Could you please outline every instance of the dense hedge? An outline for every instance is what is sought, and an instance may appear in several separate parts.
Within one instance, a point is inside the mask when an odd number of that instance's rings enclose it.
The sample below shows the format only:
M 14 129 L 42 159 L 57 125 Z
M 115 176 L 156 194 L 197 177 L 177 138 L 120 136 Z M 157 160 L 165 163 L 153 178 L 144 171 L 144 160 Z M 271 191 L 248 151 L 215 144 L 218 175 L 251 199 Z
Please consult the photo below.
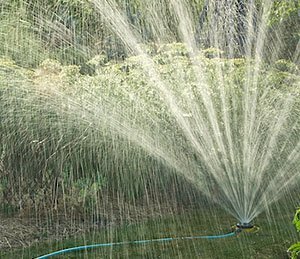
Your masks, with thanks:
M 58 0 L 54 1 L 24 0 L 2 1 L 0 5 L 1 9 L 0 28 L 0 56 L 7 56 L 22 66 L 35 67 L 47 58 L 59 60 L 63 64 L 75 64 L 80 66 L 83 72 L 90 73 L 92 69 L 85 63 L 96 55 L 103 54 L 110 60 L 125 58 L 128 54 L 128 50 L 105 20 L 105 14 L 95 8 L 97 1 L 81 0 Z M 254 43 L 260 28 L 265 26 L 265 45 L 262 52 L 265 59 L 270 60 L 276 50 L 279 59 L 285 58 L 293 61 L 299 39 L 299 1 L 271 1 L 272 5 L 270 10 L 265 14 L 263 8 L 269 8 L 262 0 L 246 3 L 240 0 L 236 0 L 233 6 L 231 1 L 224 0 L 223 4 L 217 5 L 217 1 L 187 0 L 190 11 L 190 18 L 195 28 L 195 40 L 198 46 L 202 48 L 216 47 L 234 50 L 234 56 L 239 57 L 245 55 L 246 44 Z M 155 1 L 131 0 L 121 1 L 110 1 L 115 2 L 121 12 L 126 18 L 133 32 L 139 36 L 141 41 L 145 43 L 182 41 L 178 26 L 178 21 L 173 12 L 169 1 Z M 252 27 L 247 29 L 251 9 L 253 9 Z M 247 34 L 249 29 L 253 31 L 253 35 Z M 267 20 L 263 20 L 264 15 L 268 15 Z M 253 8 L 248 4 L 254 3 Z
M 0 195 L 1 203 L 16 209 L 31 209 L 49 211 L 53 209 L 64 210 L 67 206 L 79 211 L 98 209 L 107 197 L 121 197 L 127 201 L 142 202 L 146 200 L 163 200 L 177 192 L 181 196 L 174 199 L 181 203 L 194 197 L 190 202 L 196 202 L 198 190 L 229 207 L 230 203 L 214 174 L 211 170 L 226 164 L 224 157 L 231 158 L 221 150 L 214 153 L 217 147 L 211 115 L 202 91 L 207 91 L 212 101 L 220 131 L 226 150 L 230 150 L 227 142 L 226 129 L 221 90 L 225 91 L 227 113 L 237 159 L 242 159 L 243 153 L 241 140 L 247 132 L 243 127 L 245 104 L 253 99 L 247 99 L 245 93 L 257 94 L 256 116 L 260 124 L 256 127 L 259 147 L 253 147 L 262 155 L 266 155 L 264 145 L 267 145 L 275 116 L 283 116 L 284 123 L 276 140 L 276 147 L 285 146 L 282 150 L 272 147 L 272 162 L 264 170 L 266 180 L 273 178 L 281 162 L 286 160 L 295 145 L 283 146 L 299 141 L 299 98 L 295 98 L 285 107 L 286 98 L 299 96 L 299 84 L 298 67 L 291 62 L 280 60 L 271 66 L 261 62 L 258 68 L 252 59 L 222 59 L 220 50 L 212 49 L 201 51 L 194 61 L 189 58 L 187 49 L 181 42 L 152 47 L 147 45 L 157 78 L 150 78 L 144 63 L 145 57 L 132 56 L 121 62 L 108 61 L 98 55 L 88 62 L 94 69 L 94 75 L 82 75 L 78 66 L 65 66 L 54 60 L 45 60 L 34 70 L 24 69 L 8 59 L 2 59 L 0 66 L 0 136 L 1 140 Z M 193 146 L 181 122 L 182 118 L 211 160 L 206 161 Z M 237 182 L 233 183 L 225 179 L 223 183 L 238 187 L 241 182 L 237 177 Z M 157 84 L 162 84 L 166 87 L 168 94 L 163 94 Z M 199 82 L 199 75 L 200 63 L 203 81 Z M 294 174 L 293 167 L 286 178 Z M 254 157 L 254 162 L 260 162 L 259 157 Z M 239 166 L 230 161 L 232 167 Z M 222 162 L 214 162 L 215 157 Z M 280 112 L 286 109 L 287 114 Z M 213 141 L 210 147 L 209 138 Z

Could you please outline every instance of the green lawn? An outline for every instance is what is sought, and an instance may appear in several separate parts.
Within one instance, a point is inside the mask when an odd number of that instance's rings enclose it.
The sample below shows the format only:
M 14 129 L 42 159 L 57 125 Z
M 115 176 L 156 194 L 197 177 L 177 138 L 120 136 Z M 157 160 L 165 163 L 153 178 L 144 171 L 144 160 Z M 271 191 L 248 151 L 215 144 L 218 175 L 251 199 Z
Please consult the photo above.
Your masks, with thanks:
M 286 249 L 297 240 L 297 234 L 292 223 L 293 213 L 293 208 L 279 207 L 273 206 L 273 209 L 268 213 L 263 214 L 254 222 L 262 228 L 258 233 L 252 234 L 243 233 L 237 237 L 231 237 L 223 239 L 211 240 L 196 239 L 194 240 L 184 240 L 143 244 L 117 246 L 113 247 L 101 248 L 84 252 L 72 253 L 62 256 L 52 257 L 55 258 L 192 258 L 283 258 L 287 258 Z M 103 229 L 93 233 L 59 242 L 45 243 L 41 243 L 29 248 L 3 252 L 0 251 L 0 258 L 31 258 L 65 248 L 89 244 L 126 241 L 170 237 L 206 235 L 214 235 L 228 232 L 232 224 L 236 223 L 236 220 L 231 217 L 222 210 L 218 209 L 203 209 L 174 216 L 150 220 L 141 223 Z

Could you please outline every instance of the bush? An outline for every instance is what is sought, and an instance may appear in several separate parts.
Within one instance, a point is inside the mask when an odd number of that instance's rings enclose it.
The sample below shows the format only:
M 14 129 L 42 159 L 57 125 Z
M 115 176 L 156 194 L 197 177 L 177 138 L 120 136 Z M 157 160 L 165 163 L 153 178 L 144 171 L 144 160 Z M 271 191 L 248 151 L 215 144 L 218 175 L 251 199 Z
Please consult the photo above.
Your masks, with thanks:
M 298 66 L 295 64 L 287 60 L 285 60 L 281 59 L 281 60 L 276 61 L 274 65 L 274 67 L 280 71 L 285 72 L 297 73 L 298 71 Z
M 300 258 L 297 256 L 300 256 L 300 242 L 294 244 L 288 249 L 288 253 L 289 253 L 291 258 L 294 259 Z M 300 207 L 296 212 L 295 216 L 294 217 L 293 223 L 295 226 L 297 231 L 299 232 L 300 230 Z
M 249 94 L 255 90 L 259 101 L 256 106 L 257 114 L 264 117 L 257 129 L 259 138 L 257 150 L 264 150 L 270 128 L 283 106 L 285 98 L 290 94 L 299 94 L 296 85 L 300 78 L 289 71 L 282 72 L 264 65 L 259 71 L 253 74 L 246 72 L 254 70 L 253 60 L 203 57 L 204 50 L 195 60 L 203 64 L 201 76 L 206 79 L 199 82 L 197 67 L 189 58 L 184 43 L 162 45 L 157 52 L 153 52 L 153 67 L 158 76 L 150 75 L 143 65 L 143 57 L 132 56 L 119 63 L 109 62 L 100 54 L 91 61 L 96 73 L 92 76 L 80 74 L 78 66 L 65 66 L 54 60 L 47 59 L 36 69 L 32 70 L 23 69 L 6 59 L 0 64 L 0 85 L 1 97 L 0 119 L 4 122 L 0 126 L 1 147 L 0 151 L 3 168 L 0 172 L 0 197 L 3 203 L 11 204 L 20 209 L 60 208 L 67 198 L 66 205 L 89 211 L 101 204 L 102 193 L 108 193 L 132 202 L 154 199 L 161 200 L 179 189 L 173 185 L 176 181 L 189 188 L 179 188 L 183 195 L 177 197 L 187 197 L 190 191 L 195 191 L 193 184 L 197 183 L 202 191 L 206 192 L 207 177 L 211 177 L 208 165 L 191 145 L 190 141 L 175 116 L 182 113 L 185 122 L 200 142 L 207 143 L 207 135 L 215 142 L 214 128 L 210 122 L 211 111 L 202 90 L 210 97 L 220 129 L 220 138 L 225 138 L 226 126 L 224 122 L 224 111 L 228 114 L 234 144 L 238 150 L 245 131 L 239 125 L 244 119 L 243 109 L 245 105 L 244 90 L 245 80 L 257 80 L 257 86 L 249 85 Z M 268 172 L 277 172 L 276 168 L 271 167 L 287 159 L 288 151 L 294 147 L 283 143 L 297 143 L 297 139 L 293 141 L 289 138 L 298 136 L 294 123 L 298 116 L 299 103 L 295 103 L 290 112 L 283 130 L 287 129 L 294 134 L 280 134 L 276 141 L 284 146 L 284 150 L 274 150 L 275 163 L 270 163 Z M 226 112 L 222 107 L 221 88 L 226 93 Z M 212 157 L 222 162 L 224 155 L 218 149 Z M 204 134 L 195 117 L 202 119 L 208 133 Z M 159 84 L 163 85 L 168 92 L 165 96 L 159 88 Z M 182 112 L 174 111 L 174 103 Z M 175 170 L 180 176 L 172 176 Z M 172 98 L 171 107 L 168 98 Z M 207 53 L 215 53 L 209 49 Z

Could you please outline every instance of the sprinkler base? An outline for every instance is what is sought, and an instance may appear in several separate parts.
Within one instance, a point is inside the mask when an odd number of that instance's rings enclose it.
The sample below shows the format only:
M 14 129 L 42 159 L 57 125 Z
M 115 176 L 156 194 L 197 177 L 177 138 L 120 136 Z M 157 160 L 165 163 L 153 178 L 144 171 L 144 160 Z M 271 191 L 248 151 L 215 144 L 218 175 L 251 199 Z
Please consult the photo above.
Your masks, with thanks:
M 232 226 L 232 230 L 238 233 L 243 232 L 241 231 L 249 233 L 254 233 L 258 232 L 260 228 L 257 226 L 253 225 L 250 223 L 237 223 L 236 225 Z

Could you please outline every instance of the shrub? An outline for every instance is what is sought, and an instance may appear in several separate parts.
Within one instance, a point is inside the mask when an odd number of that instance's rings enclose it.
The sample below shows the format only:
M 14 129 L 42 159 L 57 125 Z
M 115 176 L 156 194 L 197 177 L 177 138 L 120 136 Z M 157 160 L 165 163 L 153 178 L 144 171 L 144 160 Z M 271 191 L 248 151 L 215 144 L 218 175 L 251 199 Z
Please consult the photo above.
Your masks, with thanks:
M 188 178 L 199 177 L 199 170 L 206 172 L 206 167 L 180 127 L 164 96 L 155 85 L 159 83 L 164 84 L 173 101 L 183 112 L 184 119 L 199 140 L 205 142 L 205 135 L 200 131 L 194 116 L 202 116 L 208 131 L 213 129 L 209 121 L 209 112 L 201 91 L 205 85 L 214 107 L 221 134 L 226 131 L 223 114 L 228 113 L 234 140 L 242 139 L 244 133 L 239 121 L 243 121 L 244 89 L 245 80 L 253 80 L 251 72 L 254 65 L 252 60 L 204 57 L 205 49 L 195 60 L 203 64 L 201 76 L 206 79 L 200 82 L 196 74 L 198 67 L 189 59 L 184 43 L 162 45 L 153 55 L 153 67 L 160 79 L 155 81 L 141 65 L 144 57 L 134 56 L 117 63 L 108 62 L 100 54 L 90 61 L 96 71 L 93 76 L 80 74 L 78 66 L 65 66 L 54 60 L 46 59 L 38 68 L 31 71 L 19 67 L 9 60 L 3 59 L 0 65 L 0 95 L 1 101 L 0 118 L 4 123 L 0 124 L 0 137 L 2 141 L 0 151 L 3 169 L 0 173 L 0 198 L 3 202 L 17 205 L 41 207 L 36 202 L 48 202 L 65 197 L 72 198 L 72 203 L 78 203 L 78 207 L 93 206 L 99 201 L 93 195 L 108 192 L 131 201 L 163 193 L 171 193 L 173 165 L 177 163 L 183 168 L 181 178 L 186 176 L 186 168 L 191 168 Z M 275 69 L 268 70 L 262 63 L 262 68 L 255 73 L 257 84 L 257 98 L 263 102 L 257 102 L 257 114 L 265 116 L 261 121 L 258 144 L 263 145 L 266 141 L 269 124 L 281 109 L 283 101 L 286 95 L 297 89 L 298 76 L 288 71 L 282 72 Z M 225 88 L 227 111 L 222 110 L 220 91 L 221 84 Z M 287 125 L 294 123 L 297 112 L 290 110 Z M 278 137 L 278 143 L 286 143 L 287 138 L 284 133 Z M 277 162 L 285 159 L 285 153 L 280 151 Z M 215 153 L 216 159 L 222 160 L 221 154 Z M 206 183 L 196 178 L 195 182 Z M 251 95 L 253 85 L 249 84 Z M 266 93 L 265 99 L 259 97 Z M 66 171 L 68 180 L 64 179 Z M 221 78 L 217 75 L 221 70 Z M 209 49 L 207 53 L 215 52 Z
M 297 256 L 300 256 L 300 242 L 294 244 L 288 249 L 288 253 L 289 253 L 291 258 L 294 259 L 300 258 Z M 296 212 L 293 220 L 293 224 L 295 225 L 297 231 L 300 232 L 300 207 Z

